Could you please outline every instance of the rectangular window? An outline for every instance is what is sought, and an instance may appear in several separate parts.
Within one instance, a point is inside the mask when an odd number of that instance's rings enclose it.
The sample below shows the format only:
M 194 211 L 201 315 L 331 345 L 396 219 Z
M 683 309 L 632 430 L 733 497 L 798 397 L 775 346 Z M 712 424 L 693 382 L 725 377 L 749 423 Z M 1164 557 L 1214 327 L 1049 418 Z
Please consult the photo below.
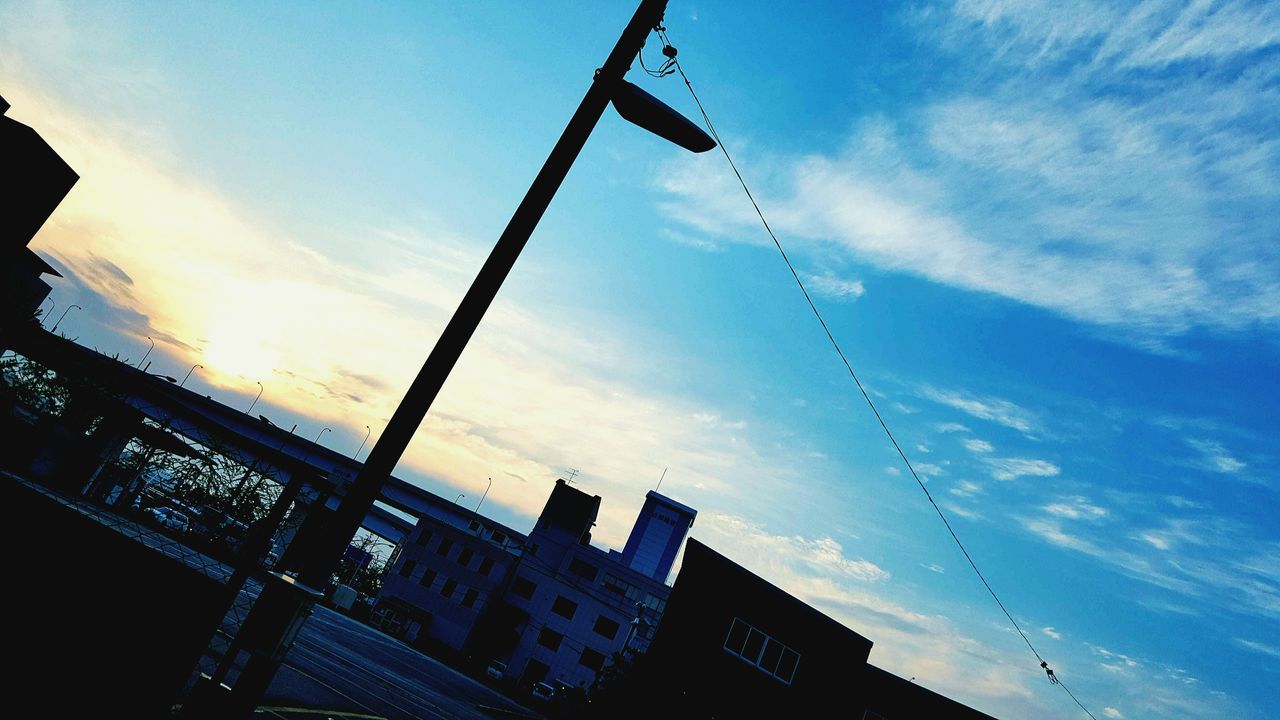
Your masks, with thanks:
M 558 596 L 554 602 L 552 608 L 553 612 L 567 619 L 572 619 L 578 607 L 577 603 L 570 600 L 562 596 Z
M 505 545 L 507 538 L 506 534 L 504 532 L 494 530 L 490 538 L 492 542 L 501 545 Z
M 444 582 L 440 591 L 441 595 L 445 597 L 452 597 L 453 594 L 457 586 L 457 580 L 450 578 Z
M 431 530 L 427 528 L 422 528 L 420 531 L 418 536 L 415 541 L 417 545 L 425 547 L 431 538 L 432 534 Z
M 433 584 L 438 574 L 435 570 L 427 569 L 418 583 L 423 587 L 430 588 Z
M 467 566 L 473 556 L 473 550 L 469 547 L 463 547 L 455 559 L 458 564 L 463 566 Z
M 490 572 L 495 562 L 489 557 L 483 557 L 478 568 L 479 573 L 487 576 Z
M 784 683 L 791 685 L 801 656 L 797 652 L 738 618 L 734 618 L 729 629 L 724 645 L 726 651 L 753 665 Z
M 416 563 L 414 560 L 406 559 L 402 565 L 399 572 L 400 575 L 407 578 L 411 576 L 416 567 Z
M 601 615 L 596 620 L 593 630 L 596 634 L 611 640 L 615 638 L 620 627 L 618 622 L 608 617 Z
M 517 596 L 526 599 L 531 599 L 536 589 L 536 585 L 531 581 L 523 577 L 518 576 L 512 584 L 511 589 L 512 593 Z
M 579 664 L 598 672 L 602 667 L 606 657 L 601 653 L 590 648 L 584 648 L 579 660 Z
M 462 606 L 470 608 L 474 605 L 478 596 L 478 591 L 473 588 L 469 588 L 466 592 L 461 602 Z
M 570 572 L 580 577 L 589 582 L 594 582 L 598 573 L 598 568 L 576 557 L 571 559 L 568 569 Z
M 558 650 L 563 639 L 563 635 L 549 628 L 543 627 L 538 638 L 538 644 L 539 644 L 553 651 Z
M 475 532 L 481 530 L 482 526 L 480 522 L 474 520 L 470 522 L 468 527 L 470 531 Z
M 453 545 L 453 542 L 447 538 L 441 538 L 436 550 L 436 553 L 440 556 L 447 556 Z

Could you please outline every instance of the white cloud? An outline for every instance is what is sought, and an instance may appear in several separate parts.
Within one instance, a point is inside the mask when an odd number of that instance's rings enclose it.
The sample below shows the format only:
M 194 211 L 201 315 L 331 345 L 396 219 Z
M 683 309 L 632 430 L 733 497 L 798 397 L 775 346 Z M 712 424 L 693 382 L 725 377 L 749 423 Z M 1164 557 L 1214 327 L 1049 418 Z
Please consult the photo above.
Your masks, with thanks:
M 1056 640 L 1060 640 L 1062 637 L 1061 633 L 1057 631 L 1052 627 L 1045 627 L 1040 630 L 1045 635 Z
M 1199 438 L 1187 438 L 1185 442 L 1201 454 L 1198 464 L 1204 469 L 1223 474 L 1237 474 L 1247 467 L 1246 463 L 1233 456 L 1220 442 Z
M 923 396 L 933 401 L 962 411 L 976 418 L 988 420 L 1024 433 L 1032 432 L 1039 423 L 1034 415 L 1025 409 L 1009 401 L 997 398 L 983 398 L 962 391 L 944 390 L 927 387 L 922 391 Z
M 935 426 L 935 428 L 938 432 L 945 433 L 954 433 L 958 432 L 962 433 L 966 433 L 970 432 L 970 429 L 962 424 L 956 423 L 943 423 Z
M 941 566 L 935 563 L 925 564 L 922 563 L 920 566 L 932 572 L 939 574 L 945 574 L 945 569 Z
M 963 441 L 965 447 L 972 452 L 979 453 L 989 453 L 994 451 L 994 448 L 992 444 L 984 440 L 974 438 Z
M 884 582 L 890 574 L 868 560 L 854 560 L 845 556 L 842 545 L 830 536 L 812 539 L 799 536 L 785 536 L 769 534 L 762 526 L 737 516 L 720 512 L 710 512 L 699 517 L 699 525 L 712 528 L 720 535 L 729 535 L 738 538 L 738 542 L 772 554 L 794 571 L 803 571 L 816 575 L 835 575 L 863 582 Z
M 1103 714 L 1108 717 L 1113 718 L 1120 719 L 1124 717 L 1120 711 L 1112 707 L 1108 706 L 1103 708 Z
M 1255 640 L 1240 638 L 1238 637 L 1233 639 L 1236 644 L 1249 650 L 1269 656 L 1273 658 L 1280 659 L 1280 647 L 1263 643 Z
M 1105 508 L 1092 504 L 1085 498 L 1081 496 L 1062 497 L 1056 502 L 1042 507 L 1047 512 L 1056 516 L 1071 519 L 1096 520 L 1107 516 L 1108 512 Z
M 852 300 L 862 297 L 866 291 L 861 281 L 844 279 L 828 272 L 820 275 L 807 274 L 804 278 L 806 286 L 818 294 L 838 300 Z
M 984 460 L 991 470 L 992 477 L 998 480 L 1007 481 L 1015 480 L 1023 476 L 1050 477 L 1059 475 L 1061 471 L 1059 467 L 1045 460 L 1021 458 L 991 458 Z
M 963 480 L 947 490 L 952 494 L 962 497 L 970 497 L 982 491 L 982 487 L 980 484 L 967 480 Z

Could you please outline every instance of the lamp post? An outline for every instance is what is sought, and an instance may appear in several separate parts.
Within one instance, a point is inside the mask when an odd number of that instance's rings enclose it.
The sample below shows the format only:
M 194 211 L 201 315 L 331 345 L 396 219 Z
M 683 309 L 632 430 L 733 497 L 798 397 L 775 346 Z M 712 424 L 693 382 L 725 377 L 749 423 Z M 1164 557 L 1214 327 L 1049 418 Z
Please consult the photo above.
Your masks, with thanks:
M 366 425 L 367 432 L 365 437 L 357 451 L 353 457 L 353 460 L 357 460 L 360 453 L 367 442 L 371 434 L 371 429 L 369 425 Z
M 493 481 L 491 477 L 488 480 L 488 484 L 485 491 L 476 507 L 476 512 L 478 512 L 486 497 L 488 492 L 492 485 Z
M 204 366 L 200 364 L 193 364 L 193 365 L 188 372 L 184 377 L 178 387 L 182 387 L 191 375 L 196 368 L 204 369 Z
M 315 440 L 316 443 L 319 443 L 321 436 L 326 432 L 330 432 L 332 428 L 324 427 L 318 434 Z
M 60 316 L 58 320 L 50 331 L 50 332 L 55 334 L 62 321 L 71 309 L 84 309 L 77 304 L 72 304 L 66 308 Z
M 465 497 L 465 494 L 460 493 L 455 499 L 455 504 L 460 504 L 460 500 Z
M 148 335 L 147 338 L 150 343 L 149 349 L 138 363 L 137 367 L 141 368 L 143 364 L 155 346 L 155 341 Z
M 452 369 L 609 102 L 624 94 L 633 106 L 639 100 L 645 116 L 644 128 L 656 130 L 681 123 L 685 138 L 681 144 L 695 151 L 706 151 L 716 145 L 688 121 L 654 99 L 637 98 L 636 88 L 622 80 L 651 30 L 661 22 L 668 0 L 643 0 L 601 68 L 597 70 L 589 89 L 452 317 L 373 448 L 330 523 L 329 536 L 316 549 L 313 566 L 305 569 L 300 577 L 321 584 L 340 560 L 346 543 L 353 537 L 425 416 Z M 690 128 L 702 136 L 695 144 L 687 141 Z M 674 133 L 660 132 L 666 138 Z
M 257 395 L 246 412 L 247 413 L 251 413 L 256 403 L 260 398 L 263 392 L 264 388 L 260 381 L 255 381 L 259 386 L 260 389 Z
M 47 297 L 41 302 L 41 306 L 44 301 L 48 301 L 51 305 L 49 313 L 52 313 L 56 307 L 56 303 L 51 297 Z M 41 316 L 40 324 L 43 328 L 43 318 L 48 316 L 46 315 Z

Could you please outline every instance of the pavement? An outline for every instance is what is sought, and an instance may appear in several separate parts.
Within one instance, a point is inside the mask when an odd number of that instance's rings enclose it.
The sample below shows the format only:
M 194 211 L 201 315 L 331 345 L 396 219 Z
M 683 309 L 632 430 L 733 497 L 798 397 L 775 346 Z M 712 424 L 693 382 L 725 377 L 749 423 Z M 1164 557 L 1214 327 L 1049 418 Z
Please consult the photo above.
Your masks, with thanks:
M 372 628 L 319 605 L 303 627 L 256 713 L 261 717 L 298 718 L 330 717 L 334 718 L 404 720 L 441 718 L 448 720 L 491 720 L 495 718 L 538 718 L 542 716 L 473 679 Z

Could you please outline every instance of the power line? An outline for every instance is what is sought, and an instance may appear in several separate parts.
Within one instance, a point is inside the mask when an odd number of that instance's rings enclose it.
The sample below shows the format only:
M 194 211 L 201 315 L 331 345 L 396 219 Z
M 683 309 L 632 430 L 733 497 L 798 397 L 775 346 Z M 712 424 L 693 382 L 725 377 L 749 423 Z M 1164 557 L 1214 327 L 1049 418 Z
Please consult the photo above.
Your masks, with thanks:
M 678 60 L 662 26 L 654 28 L 664 45 L 664 53 L 686 84 L 708 129 L 734 173 L 768 234 L 777 249 L 827 338 L 888 438 L 979 579 L 1034 655 L 1053 683 L 1062 687 L 1076 704 L 1093 720 L 1098 720 L 1075 696 L 1050 668 L 983 574 L 913 466 L 858 377 L 804 284 L 786 252 L 770 225 L 716 130 L 710 118 Z

